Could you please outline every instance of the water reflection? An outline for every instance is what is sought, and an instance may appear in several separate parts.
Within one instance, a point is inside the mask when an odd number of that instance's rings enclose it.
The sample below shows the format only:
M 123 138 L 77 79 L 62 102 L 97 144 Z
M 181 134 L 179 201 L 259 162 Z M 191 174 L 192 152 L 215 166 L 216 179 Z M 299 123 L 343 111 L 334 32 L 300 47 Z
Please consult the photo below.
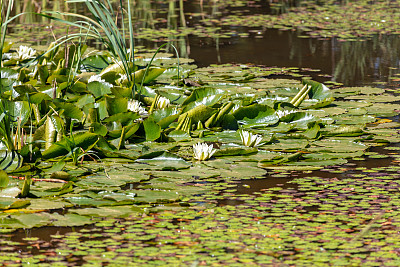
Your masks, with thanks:
M 365 42 L 341 42 L 335 39 L 324 40 L 307 38 L 302 38 L 302 33 L 294 31 L 282 31 L 274 29 L 250 29 L 242 27 L 219 27 L 219 20 L 228 14 L 240 12 L 245 14 L 254 13 L 280 13 L 285 11 L 288 7 L 306 4 L 307 1 L 282 0 L 243 2 L 241 6 L 233 6 L 224 1 L 210 0 L 185 1 L 181 0 L 165 0 L 161 1 L 143 0 L 131 1 L 134 6 L 136 31 L 139 37 L 135 43 L 156 49 L 161 43 L 168 42 L 167 52 L 174 52 L 173 45 L 177 48 L 181 57 L 192 57 L 200 67 L 217 63 L 250 63 L 262 65 L 284 67 L 298 67 L 320 69 L 322 73 L 332 75 L 332 81 L 343 83 L 348 86 L 371 84 L 375 82 L 386 82 L 397 87 L 399 85 L 388 78 L 399 73 L 400 55 L 400 38 L 396 36 L 375 36 Z M 53 33 L 58 37 L 66 33 L 66 28 L 43 29 L 47 24 L 44 18 L 30 14 L 23 16 L 16 26 L 10 28 L 10 36 L 16 40 L 28 42 L 35 45 L 45 45 L 54 40 Z M 39 12 L 43 10 L 53 10 L 85 13 L 84 4 L 67 4 L 63 1 L 29 1 L 16 0 L 15 7 L 15 12 Z M 205 37 L 205 33 L 199 34 L 198 26 L 202 29 L 212 29 L 212 33 Z M 29 24 L 42 23 L 38 26 L 22 27 L 21 23 Z M 225 32 L 234 32 L 230 39 L 223 36 Z M 144 32 L 148 33 L 146 38 L 140 35 Z M 101 48 L 99 44 L 93 43 L 97 48 Z M 249 38 L 241 37 L 248 33 Z M 40 35 L 38 31 L 45 33 Z
M 365 80 L 380 80 L 390 82 L 388 78 L 398 72 L 399 65 L 400 47 L 400 39 L 396 36 L 374 36 L 372 39 L 366 42 L 347 42 L 339 43 L 339 53 L 335 54 L 335 63 L 333 71 L 333 76 L 335 80 L 347 84 L 359 84 L 359 81 L 363 82 Z

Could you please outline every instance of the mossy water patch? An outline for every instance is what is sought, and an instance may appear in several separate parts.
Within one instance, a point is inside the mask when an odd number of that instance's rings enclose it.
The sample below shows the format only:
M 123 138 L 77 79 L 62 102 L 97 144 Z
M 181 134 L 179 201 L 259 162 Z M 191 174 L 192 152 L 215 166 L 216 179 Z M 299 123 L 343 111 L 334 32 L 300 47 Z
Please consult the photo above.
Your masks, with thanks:
M 398 14 L 394 10 L 398 9 L 399 5 L 398 1 L 376 1 L 372 2 L 364 1 L 350 2 L 343 4 L 334 4 L 329 1 L 322 5 L 311 4 L 308 6 L 293 8 L 288 12 L 278 16 L 266 14 L 261 14 L 242 16 L 237 14 L 228 16 L 222 19 L 223 25 L 243 25 L 251 27 L 261 27 L 276 28 L 284 30 L 292 29 L 296 29 L 305 34 L 303 35 L 313 38 L 326 38 L 335 37 L 346 40 L 359 40 L 366 37 L 370 37 L 375 34 L 399 34 L 398 22 L 399 20 Z

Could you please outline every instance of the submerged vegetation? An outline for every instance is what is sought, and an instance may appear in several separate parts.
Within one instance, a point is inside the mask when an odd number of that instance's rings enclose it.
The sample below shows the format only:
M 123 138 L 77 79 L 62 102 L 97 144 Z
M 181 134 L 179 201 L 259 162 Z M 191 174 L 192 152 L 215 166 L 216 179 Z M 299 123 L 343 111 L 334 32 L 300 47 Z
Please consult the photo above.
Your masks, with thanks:
M 74 0 L 69 3 L 85 2 L 92 16 L 85 16 L 75 13 L 42 12 L 42 18 L 60 21 L 71 27 L 71 31 L 42 50 L 15 44 L 5 38 L 11 7 L 2 11 L 0 114 L 0 204 L 1 261 L 5 263 L 41 263 L 50 265 L 59 262 L 99 264 L 123 264 L 130 263 L 204 265 L 221 264 L 306 264 L 310 262 L 322 264 L 355 265 L 370 261 L 398 265 L 398 199 L 396 195 L 398 168 L 391 166 L 373 170 L 355 165 L 366 158 L 399 158 L 395 144 L 385 148 L 393 152 L 383 156 L 369 149 L 399 142 L 397 117 L 399 97 L 384 89 L 372 87 L 329 87 L 308 77 L 309 69 L 282 68 L 232 64 L 216 65 L 199 68 L 189 59 L 163 52 L 163 45 L 155 51 L 134 46 L 131 3 L 117 8 L 111 1 L 88 1 Z M 81 227 L 77 232 L 50 235 L 51 242 L 43 242 L 34 237 L 26 237 L 21 243 L 6 238 L 22 229 L 49 227 Z M 104 50 L 97 50 L 87 45 L 93 37 L 102 42 Z M 287 182 L 289 178 L 294 180 L 284 186 L 275 181 L 272 186 L 263 185 L 274 179 Z M 328 178 L 313 177 L 317 171 L 329 173 Z M 258 183 L 262 184 L 261 190 L 245 191 Z M 66 20 L 67 15 L 78 19 L 73 22 Z

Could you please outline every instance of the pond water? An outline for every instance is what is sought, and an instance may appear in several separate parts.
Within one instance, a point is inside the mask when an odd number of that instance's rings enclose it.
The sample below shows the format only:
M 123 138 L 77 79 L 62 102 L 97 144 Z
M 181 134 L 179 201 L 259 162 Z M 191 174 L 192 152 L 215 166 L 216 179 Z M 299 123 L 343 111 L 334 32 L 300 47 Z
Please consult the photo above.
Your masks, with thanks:
M 191 56 L 199 66 L 206 66 L 210 64 L 237 63 L 250 63 L 260 65 L 284 67 L 293 67 L 319 69 L 324 74 L 330 75 L 332 81 L 341 83 L 347 86 L 359 86 L 376 84 L 381 82 L 388 83 L 388 86 L 398 86 L 399 82 L 393 82 L 389 79 L 394 73 L 398 73 L 400 54 L 392 52 L 391 47 L 400 47 L 399 37 L 393 36 L 375 37 L 362 43 L 352 42 L 340 42 L 334 39 L 328 40 L 322 40 L 299 38 L 296 32 L 270 29 L 253 34 L 257 37 L 242 38 L 238 37 L 222 41 L 218 48 L 204 42 L 198 38 L 189 38 Z M 316 75 L 315 80 L 322 80 Z
M 362 42 L 344 41 L 334 38 L 327 39 L 321 38 L 304 38 L 303 33 L 298 31 L 263 28 L 229 27 L 223 26 L 220 31 L 234 31 L 231 37 L 203 37 L 196 34 L 170 39 L 179 49 L 182 56 L 194 59 L 194 63 L 200 67 L 205 67 L 214 64 L 223 64 L 228 63 L 300 68 L 302 72 L 307 72 L 317 81 L 348 86 L 372 86 L 386 88 L 400 88 L 400 80 L 396 75 L 400 73 L 400 38 L 396 35 L 376 35 Z M 226 198 L 220 198 L 216 201 L 218 206 L 239 206 L 245 204 L 245 199 L 241 196 L 257 194 L 271 188 L 278 188 L 289 191 L 296 191 L 300 185 L 290 182 L 296 178 L 318 177 L 324 179 L 346 180 L 350 177 L 364 175 L 363 171 L 373 169 L 378 177 L 379 168 L 388 168 L 393 165 L 393 158 L 375 158 L 371 157 L 361 161 L 352 161 L 342 166 L 333 166 L 318 170 L 304 172 L 300 171 L 276 172 L 269 169 L 265 179 L 236 181 L 237 189 L 234 193 L 235 198 L 228 194 Z M 266 4 L 267 1 L 254 1 L 238 7 L 227 7 L 223 5 L 212 5 L 215 1 L 182 1 L 183 6 L 179 10 L 179 3 L 174 1 L 161 1 L 156 3 L 148 1 L 137 1 L 137 5 L 147 13 L 141 14 L 142 18 L 140 22 L 144 24 L 158 20 L 162 21 L 153 24 L 157 32 L 157 26 L 174 25 L 181 23 L 182 17 L 179 12 L 183 9 L 185 14 L 185 21 L 188 27 L 195 27 L 199 22 L 201 14 L 207 14 L 217 21 L 226 14 L 238 12 L 252 13 L 265 12 L 269 13 L 280 12 Z M 32 238 L 36 237 L 43 241 L 40 245 L 44 248 L 53 246 L 53 236 L 61 235 L 83 229 L 67 227 L 44 227 L 27 231 L 20 230 L 9 236 L 2 236 L 16 242 L 26 242 L 26 237 Z M 168 39 L 163 37 L 155 41 L 139 39 L 136 44 L 151 48 L 156 48 Z M 35 40 L 34 45 L 39 47 L 48 43 L 52 39 L 47 37 Z M 380 148 L 374 148 L 369 151 L 371 155 L 380 154 L 387 154 L 391 152 Z M 17 39 L 21 38 L 21 28 L 10 29 L 10 35 Z M 36 249 L 29 246 L 21 245 L 21 251 L 29 251 L 33 254 L 39 253 Z M 318 211 L 314 205 L 304 207 L 305 213 Z M 29 43 L 29 36 L 23 36 L 24 42 Z M 177 24 L 169 23 L 171 16 Z M 398 121 L 398 116 L 390 118 L 394 121 Z M 32 22 L 38 18 L 27 19 Z M 168 52 L 173 52 L 170 47 Z M 78 6 L 76 10 L 82 8 Z

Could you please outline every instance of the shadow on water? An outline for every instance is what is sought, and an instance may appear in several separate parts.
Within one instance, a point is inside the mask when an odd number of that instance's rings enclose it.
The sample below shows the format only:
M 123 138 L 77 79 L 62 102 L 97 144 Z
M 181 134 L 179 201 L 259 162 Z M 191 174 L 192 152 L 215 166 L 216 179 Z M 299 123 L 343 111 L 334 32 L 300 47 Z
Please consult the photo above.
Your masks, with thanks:
M 305 171 L 294 171 L 277 175 L 272 171 L 268 170 L 264 179 L 243 180 L 238 184 L 236 192 L 232 193 L 233 195 L 252 194 L 264 191 L 271 188 L 278 187 L 285 189 L 292 189 L 296 190 L 299 185 L 292 181 L 297 178 L 318 177 L 328 179 L 346 179 L 351 177 L 355 174 L 359 174 L 365 169 L 371 169 L 389 167 L 393 162 L 393 158 L 389 156 L 384 158 L 366 158 L 360 161 L 351 160 L 347 163 L 339 166 L 333 166 L 323 167 L 319 170 Z M 241 200 L 227 198 L 218 201 L 218 205 L 239 205 L 245 202 Z M 371 147 L 368 152 L 377 153 L 381 155 L 387 155 L 389 152 L 382 147 Z
M 23 230 L 25 229 L 20 229 L 13 233 L 10 239 L 12 241 L 19 241 L 23 240 L 27 238 L 33 238 L 37 237 L 46 242 L 50 242 L 54 238 L 51 236 L 64 235 L 65 233 L 78 231 L 81 229 L 83 229 L 83 227 L 54 227 L 48 226 L 50 227 L 38 228 L 31 229 Z
M 83 229 L 87 229 L 93 227 L 89 225 L 84 227 L 53 227 L 49 226 L 23 230 L 25 229 L 18 229 L 18 230 L 8 234 L 0 234 L 0 238 L 3 240 L 8 240 L 15 243 L 8 248 L 16 247 L 13 248 L 18 251 L 20 253 L 28 253 L 34 255 L 43 254 L 43 250 L 47 250 L 55 248 L 61 237 L 68 233 L 81 231 L 79 230 Z

